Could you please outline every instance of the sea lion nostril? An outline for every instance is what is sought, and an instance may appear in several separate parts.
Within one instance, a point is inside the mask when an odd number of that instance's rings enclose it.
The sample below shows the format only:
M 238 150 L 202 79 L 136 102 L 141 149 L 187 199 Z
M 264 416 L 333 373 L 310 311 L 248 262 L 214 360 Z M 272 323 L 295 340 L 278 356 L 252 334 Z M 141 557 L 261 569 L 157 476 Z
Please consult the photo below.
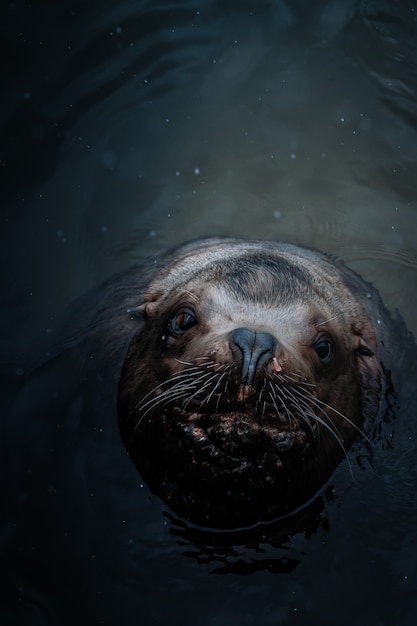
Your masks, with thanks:
M 276 344 L 276 340 L 274 336 L 268 333 L 259 332 L 246 328 L 237 328 L 231 335 L 231 342 L 232 346 L 236 346 L 241 354 L 242 361 L 241 376 L 242 383 L 248 386 L 252 385 L 256 372 L 273 356 Z

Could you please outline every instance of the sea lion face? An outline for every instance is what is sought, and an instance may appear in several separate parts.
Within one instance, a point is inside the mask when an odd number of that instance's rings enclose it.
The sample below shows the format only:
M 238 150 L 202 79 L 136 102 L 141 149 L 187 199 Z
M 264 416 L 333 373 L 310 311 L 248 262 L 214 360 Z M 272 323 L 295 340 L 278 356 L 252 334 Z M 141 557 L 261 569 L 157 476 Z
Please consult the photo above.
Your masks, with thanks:
M 307 267 L 285 249 L 246 248 L 240 242 L 231 246 L 229 257 L 202 263 L 192 270 L 192 253 L 150 285 L 140 310 L 145 322 L 129 347 L 119 386 L 119 422 L 122 436 L 130 456 L 151 488 L 179 514 L 202 525 L 225 527 L 247 525 L 289 513 L 310 498 L 327 479 L 365 426 L 363 402 L 374 396 L 380 382 L 375 357 L 375 339 L 366 314 L 339 275 L 322 267 L 323 258 L 308 259 Z

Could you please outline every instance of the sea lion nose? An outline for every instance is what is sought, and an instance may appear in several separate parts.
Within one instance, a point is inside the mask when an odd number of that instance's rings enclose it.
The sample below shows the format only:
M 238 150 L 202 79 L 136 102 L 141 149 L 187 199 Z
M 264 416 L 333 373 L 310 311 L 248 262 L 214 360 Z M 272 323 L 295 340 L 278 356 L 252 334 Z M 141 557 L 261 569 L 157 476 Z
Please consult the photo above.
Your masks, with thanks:
M 231 336 L 231 344 L 239 349 L 242 355 L 241 378 L 241 383 L 238 394 L 238 401 L 244 401 L 255 392 L 254 383 L 254 379 L 257 371 L 265 365 L 273 356 L 276 344 L 276 340 L 271 334 L 258 332 L 252 330 L 247 328 L 239 328 L 234 330 Z

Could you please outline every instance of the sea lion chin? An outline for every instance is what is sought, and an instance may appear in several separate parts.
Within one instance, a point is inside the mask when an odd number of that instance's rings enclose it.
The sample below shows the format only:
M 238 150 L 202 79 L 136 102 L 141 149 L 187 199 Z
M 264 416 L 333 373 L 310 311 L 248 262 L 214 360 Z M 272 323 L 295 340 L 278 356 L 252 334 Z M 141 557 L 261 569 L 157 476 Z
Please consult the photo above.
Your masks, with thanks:
M 138 317 L 140 328 L 130 343 L 118 386 L 119 428 L 127 451 L 146 483 L 179 515 L 194 523 L 219 528 L 242 527 L 287 515 L 310 500 L 329 478 L 356 439 L 366 437 L 383 409 L 384 367 L 381 356 L 389 342 L 389 317 L 372 287 L 342 264 L 318 252 L 288 244 L 211 238 L 184 245 L 175 251 L 146 288 L 143 301 L 129 313 Z

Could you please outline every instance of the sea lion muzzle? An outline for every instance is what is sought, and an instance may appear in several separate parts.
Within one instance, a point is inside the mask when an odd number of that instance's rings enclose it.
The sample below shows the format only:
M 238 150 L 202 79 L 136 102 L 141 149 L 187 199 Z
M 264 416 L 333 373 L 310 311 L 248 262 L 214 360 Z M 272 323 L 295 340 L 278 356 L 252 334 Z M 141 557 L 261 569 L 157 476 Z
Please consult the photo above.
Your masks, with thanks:
M 273 358 L 276 340 L 270 333 L 257 332 L 247 328 L 237 328 L 231 335 L 232 352 L 237 359 L 241 358 L 241 380 L 238 395 L 238 401 L 243 402 L 256 392 L 255 381 L 256 376 L 266 365 Z M 238 350 L 232 350 L 236 346 Z

